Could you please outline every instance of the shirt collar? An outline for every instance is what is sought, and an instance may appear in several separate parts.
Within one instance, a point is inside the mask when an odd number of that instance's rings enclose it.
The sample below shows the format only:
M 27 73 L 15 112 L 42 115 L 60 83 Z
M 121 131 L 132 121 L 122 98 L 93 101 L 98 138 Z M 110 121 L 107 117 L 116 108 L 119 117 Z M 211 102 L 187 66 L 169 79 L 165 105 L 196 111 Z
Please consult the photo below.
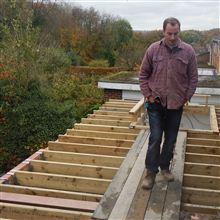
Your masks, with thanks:
M 181 39 L 179 38 L 178 37 L 177 43 L 177 47 L 181 49 L 184 49 L 183 43 Z M 165 38 L 164 38 L 160 41 L 160 45 L 162 45 L 166 46 L 165 42 Z

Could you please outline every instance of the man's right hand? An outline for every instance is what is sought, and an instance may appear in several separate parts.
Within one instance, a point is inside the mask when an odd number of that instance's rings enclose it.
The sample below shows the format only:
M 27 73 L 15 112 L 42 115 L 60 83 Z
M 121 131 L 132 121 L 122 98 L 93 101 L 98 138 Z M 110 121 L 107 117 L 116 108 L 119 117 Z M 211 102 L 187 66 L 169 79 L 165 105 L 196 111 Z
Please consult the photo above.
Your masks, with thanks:
M 154 97 L 152 96 L 150 96 L 146 98 L 146 102 L 147 101 L 151 103 L 154 103 L 155 101 Z

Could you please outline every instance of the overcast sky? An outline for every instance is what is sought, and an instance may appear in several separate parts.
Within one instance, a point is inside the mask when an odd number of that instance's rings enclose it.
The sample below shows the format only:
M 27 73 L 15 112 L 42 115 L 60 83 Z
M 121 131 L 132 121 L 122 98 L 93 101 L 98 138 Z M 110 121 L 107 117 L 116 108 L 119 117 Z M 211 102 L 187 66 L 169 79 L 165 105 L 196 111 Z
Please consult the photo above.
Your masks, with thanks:
M 199 0 L 194 1 L 190 0 L 186 1 L 182 1 L 178 0 L 174 1 L 156 0 L 152 1 L 142 0 L 100 0 L 75 0 L 77 1 L 69 0 L 62 0 L 62 2 L 69 2 L 73 3 L 78 6 L 85 8 L 93 7 L 101 13 L 107 13 L 112 15 L 119 16 L 128 20 L 132 26 L 133 30 L 149 30 L 162 29 L 162 23 L 165 18 L 172 16 L 178 18 L 180 21 L 182 26 L 182 30 L 192 29 L 201 30 L 207 30 L 213 28 L 219 28 L 220 10 L 220 0 Z

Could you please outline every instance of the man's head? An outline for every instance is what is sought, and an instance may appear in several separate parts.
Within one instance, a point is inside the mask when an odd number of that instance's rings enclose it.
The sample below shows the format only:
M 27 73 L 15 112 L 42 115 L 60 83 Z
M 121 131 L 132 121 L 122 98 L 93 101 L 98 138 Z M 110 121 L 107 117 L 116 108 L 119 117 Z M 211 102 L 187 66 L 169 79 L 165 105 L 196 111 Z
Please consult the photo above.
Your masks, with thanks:
M 168 46 L 172 46 L 176 45 L 176 43 L 178 39 L 178 35 L 180 31 L 180 22 L 175 18 L 171 17 L 166 19 L 165 19 L 163 23 L 163 31 L 166 44 L 170 45 Z

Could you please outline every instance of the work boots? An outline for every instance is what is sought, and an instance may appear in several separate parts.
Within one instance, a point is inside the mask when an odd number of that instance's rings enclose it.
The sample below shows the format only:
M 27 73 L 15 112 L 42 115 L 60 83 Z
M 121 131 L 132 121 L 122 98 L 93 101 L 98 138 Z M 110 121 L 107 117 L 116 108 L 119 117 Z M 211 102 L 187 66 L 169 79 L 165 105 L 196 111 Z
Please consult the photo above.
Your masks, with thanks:
M 164 179 L 168 181 L 169 182 L 174 181 L 174 177 L 172 173 L 168 170 L 164 169 L 166 170 L 161 170 L 161 174 L 163 175 Z
M 155 181 L 156 173 L 152 171 L 147 169 L 146 171 L 146 175 L 142 183 L 142 188 L 145 189 L 151 189 L 153 186 Z

